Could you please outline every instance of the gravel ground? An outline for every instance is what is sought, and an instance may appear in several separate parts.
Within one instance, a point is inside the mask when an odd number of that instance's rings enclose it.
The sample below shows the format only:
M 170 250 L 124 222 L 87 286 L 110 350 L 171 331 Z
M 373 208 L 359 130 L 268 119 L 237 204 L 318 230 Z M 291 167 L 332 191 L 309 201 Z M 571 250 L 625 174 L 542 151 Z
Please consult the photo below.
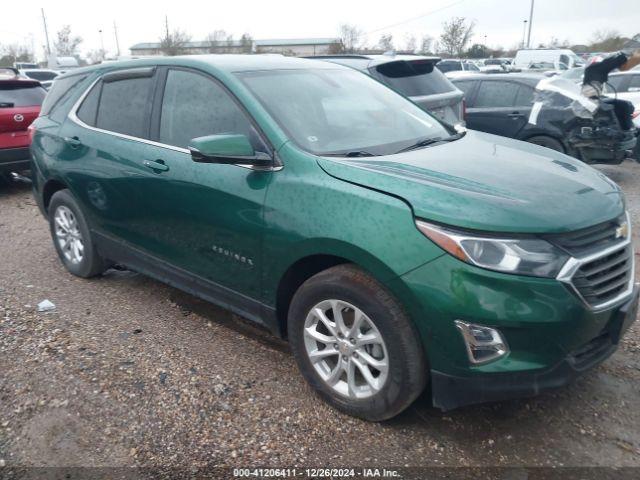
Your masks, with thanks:
M 0 190 L 0 467 L 23 466 L 109 466 L 190 469 L 215 466 L 551 466 L 640 466 L 640 321 L 632 327 L 619 351 L 607 362 L 566 388 L 531 399 L 469 407 L 444 414 L 430 407 L 428 398 L 421 398 L 401 416 L 382 424 L 367 423 L 335 412 L 316 397 L 299 374 L 287 345 L 230 313 L 138 274 L 113 270 L 98 279 L 84 280 L 68 275 L 56 258 L 45 220 L 40 215 L 27 185 L 15 184 Z M 621 166 L 600 169 L 625 189 L 637 236 L 640 216 L 640 164 L 626 162 Z M 57 304 L 55 312 L 36 313 L 36 304 L 46 298 Z

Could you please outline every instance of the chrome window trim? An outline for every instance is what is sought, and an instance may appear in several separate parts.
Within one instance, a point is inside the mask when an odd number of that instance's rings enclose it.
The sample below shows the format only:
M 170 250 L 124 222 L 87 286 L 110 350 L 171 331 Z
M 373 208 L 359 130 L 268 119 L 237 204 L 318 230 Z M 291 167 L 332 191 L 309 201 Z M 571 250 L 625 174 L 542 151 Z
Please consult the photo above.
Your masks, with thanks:
M 635 254 L 631 234 L 631 225 L 629 213 L 626 211 L 626 221 L 628 226 L 629 232 L 627 239 L 621 242 L 589 255 L 582 257 L 573 257 L 569 258 L 557 276 L 556 279 L 564 284 L 590 309 L 594 311 L 601 311 L 613 306 L 630 296 L 633 292 L 635 283 Z M 602 303 L 595 305 L 589 304 L 574 285 L 572 281 L 573 277 L 578 270 L 583 265 L 616 252 L 620 250 L 625 249 L 631 245 L 631 252 L 630 256 L 631 262 L 631 272 L 629 282 L 627 288 L 614 298 Z
M 190 150 L 186 148 L 178 147 L 142 138 L 102 129 L 97 127 L 91 126 L 83 122 L 76 114 L 82 103 L 97 83 L 102 80 L 102 75 L 90 84 L 90 85 L 74 104 L 70 110 L 68 116 L 69 120 L 81 127 L 86 129 L 105 134 L 128 140 L 146 144 L 190 155 Z M 268 167 L 243 164 L 230 164 L 243 168 L 259 171 L 279 171 L 283 169 L 282 165 Z

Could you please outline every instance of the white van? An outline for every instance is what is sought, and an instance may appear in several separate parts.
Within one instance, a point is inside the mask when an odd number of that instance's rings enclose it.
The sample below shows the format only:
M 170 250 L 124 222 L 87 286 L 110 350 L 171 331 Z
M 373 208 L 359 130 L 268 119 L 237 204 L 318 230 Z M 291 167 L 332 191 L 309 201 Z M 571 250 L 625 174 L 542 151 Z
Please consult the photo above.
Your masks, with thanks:
M 515 68 L 526 70 L 530 69 L 543 70 L 552 70 L 561 71 L 584 66 L 586 62 L 569 49 L 527 49 L 525 50 L 519 50 L 516 55 L 514 61 Z

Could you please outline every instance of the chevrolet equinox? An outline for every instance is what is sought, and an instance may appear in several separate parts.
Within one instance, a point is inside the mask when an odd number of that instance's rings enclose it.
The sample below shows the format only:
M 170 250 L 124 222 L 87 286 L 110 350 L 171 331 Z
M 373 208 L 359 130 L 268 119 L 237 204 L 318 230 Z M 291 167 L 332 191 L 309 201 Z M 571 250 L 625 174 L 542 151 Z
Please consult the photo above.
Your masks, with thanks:
M 434 406 L 446 410 L 469 404 L 531 395 L 566 383 L 610 356 L 636 314 L 638 295 L 634 282 L 634 259 L 629 220 L 622 191 L 603 174 L 559 152 L 510 139 L 449 127 L 384 85 L 352 69 L 332 63 L 270 55 L 223 55 L 147 59 L 101 65 L 63 75 L 56 81 L 31 129 L 34 195 L 48 221 L 55 249 L 69 273 L 91 278 L 115 264 L 149 275 L 259 323 L 289 341 L 296 361 L 307 382 L 329 403 L 348 414 L 372 420 L 389 419 L 407 407 L 428 387 Z

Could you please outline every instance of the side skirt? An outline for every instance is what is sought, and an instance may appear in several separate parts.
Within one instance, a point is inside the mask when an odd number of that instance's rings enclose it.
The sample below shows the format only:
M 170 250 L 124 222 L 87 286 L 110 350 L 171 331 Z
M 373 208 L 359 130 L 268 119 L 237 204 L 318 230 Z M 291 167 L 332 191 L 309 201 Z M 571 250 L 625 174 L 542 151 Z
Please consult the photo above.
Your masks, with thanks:
M 174 266 L 129 244 L 129 243 L 92 229 L 92 235 L 101 256 L 128 268 L 148 276 L 226 309 L 265 327 L 273 334 L 282 338 L 282 333 L 276 315 L 275 309 L 247 296 Z

